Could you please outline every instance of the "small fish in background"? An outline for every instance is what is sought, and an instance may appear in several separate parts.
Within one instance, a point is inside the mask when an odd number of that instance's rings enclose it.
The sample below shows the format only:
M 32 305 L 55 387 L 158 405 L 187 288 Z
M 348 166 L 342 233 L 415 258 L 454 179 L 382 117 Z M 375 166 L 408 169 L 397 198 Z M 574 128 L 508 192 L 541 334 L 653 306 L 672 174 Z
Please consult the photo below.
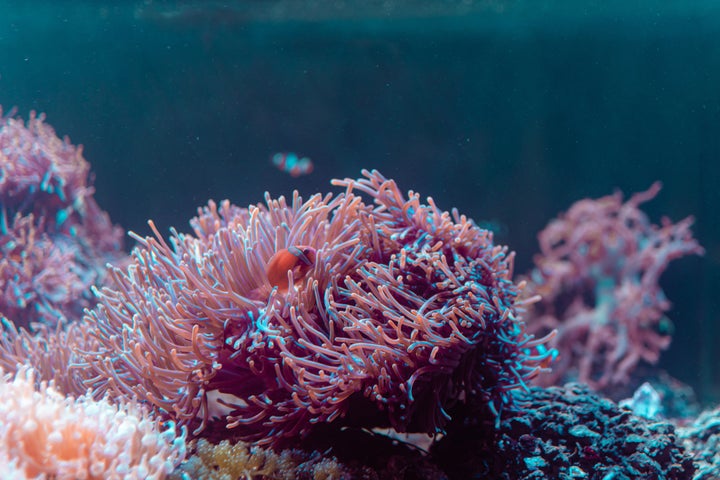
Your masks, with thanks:
M 306 157 L 300 157 L 296 154 L 291 152 L 283 152 L 279 153 L 275 153 L 271 158 L 274 165 L 280 170 L 289 174 L 294 177 L 310 174 L 313 170 L 314 166 L 310 158 Z

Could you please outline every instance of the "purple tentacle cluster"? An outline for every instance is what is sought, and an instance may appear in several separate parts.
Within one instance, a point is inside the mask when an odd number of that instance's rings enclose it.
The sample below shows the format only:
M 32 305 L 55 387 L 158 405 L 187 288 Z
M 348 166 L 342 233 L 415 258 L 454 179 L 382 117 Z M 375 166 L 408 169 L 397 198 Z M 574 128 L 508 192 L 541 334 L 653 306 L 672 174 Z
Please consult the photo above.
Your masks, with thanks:
M 122 231 L 111 224 L 108 215 L 99 208 L 92 197 L 93 189 L 88 183 L 89 165 L 82 156 L 82 148 L 73 146 L 67 138 L 60 140 L 50 126 L 44 123 L 44 117 L 32 113 L 27 123 L 12 117 L 3 117 L 0 126 L 0 316 L 4 316 L 21 326 L 29 326 L 35 322 L 51 326 L 81 317 L 83 309 L 89 306 L 91 297 L 90 286 L 103 280 L 105 263 L 109 261 L 120 262 L 124 256 L 121 250 Z
M 156 236 L 138 239 L 130 268 L 113 270 L 114 286 L 98 292 L 100 303 L 85 319 L 97 348 L 84 352 L 79 363 L 87 384 L 99 395 L 137 396 L 200 433 L 209 424 L 232 428 L 239 437 L 267 444 L 304 434 L 316 423 L 333 421 L 346 416 L 379 417 L 399 431 L 440 432 L 449 419 L 448 408 L 461 399 L 478 398 L 497 412 L 510 402 L 509 391 L 523 385 L 541 370 L 550 355 L 543 343 L 527 334 L 517 314 L 524 308 L 518 294 L 524 286 L 512 282 L 513 254 L 492 242 L 492 234 L 459 214 L 440 211 L 430 198 L 425 206 L 412 191 L 406 199 L 394 183 L 375 171 L 364 171 L 365 179 L 333 181 L 347 190 L 336 196 L 316 194 L 305 201 L 296 193 L 289 204 L 283 197 L 245 208 L 210 202 L 191 223 L 193 234 L 175 232 L 167 242 L 152 226 Z M 293 268 L 294 261 L 308 262 L 310 257 L 293 258 L 302 250 L 313 253 L 311 267 Z M 279 254 L 290 262 L 278 273 L 276 259 Z M 375 205 L 367 205 L 357 191 L 371 196 Z M 281 273 L 288 282 L 271 283 Z

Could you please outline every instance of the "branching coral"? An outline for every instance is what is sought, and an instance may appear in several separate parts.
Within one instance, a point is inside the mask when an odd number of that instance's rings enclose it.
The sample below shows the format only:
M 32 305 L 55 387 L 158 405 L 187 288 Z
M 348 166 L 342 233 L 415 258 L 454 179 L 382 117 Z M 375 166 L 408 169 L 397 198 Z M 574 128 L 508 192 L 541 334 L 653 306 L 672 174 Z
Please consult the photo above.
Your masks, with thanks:
M 99 303 L 78 327 L 91 337 L 74 361 L 74 370 L 97 395 L 135 396 L 200 433 L 215 418 L 245 440 L 269 443 L 305 434 L 318 422 L 331 422 L 341 417 L 364 417 L 366 422 L 393 426 L 397 431 L 439 432 L 449 419 L 448 407 L 473 396 L 497 412 L 510 401 L 509 392 L 532 378 L 549 355 L 541 341 L 528 336 L 517 316 L 523 305 L 517 299 L 522 286 L 512 283 L 512 253 L 492 243 L 492 234 L 457 213 L 442 212 L 431 200 L 424 206 L 414 192 L 405 198 L 394 183 L 377 172 L 364 172 L 365 179 L 335 181 L 347 191 L 335 197 L 316 195 L 304 202 L 297 193 L 289 204 L 282 198 L 244 209 L 223 202 L 219 207 L 212 202 L 191 222 L 194 234 L 173 233 L 168 242 L 155 230 L 155 237 L 141 238 L 128 270 L 113 269 L 113 286 L 97 292 Z M 278 282 L 277 262 L 269 262 L 280 251 L 300 256 L 307 252 L 300 270 L 287 263 L 287 282 Z M 371 196 L 376 206 L 366 205 L 356 190 Z
M 538 377 L 542 384 L 551 384 L 573 378 L 597 388 L 625 383 L 639 361 L 655 363 L 670 341 L 670 334 L 663 330 L 664 314 L 671 306 L 659 285 L 660 276 L 671 261 L 689 254 L 702 254 L 703 250 L 693 237 L 690 229 L 693 219 L 689 217 L 675 224 L 665 217 L 657 226 L 638 207 L 656 196 L 661 184 L 655 183 L 647 191 L 636 194 L 624 202 L 621 192 L 595 200 L 585 199 L 577 202 L 566 212 L 550 223 L 539 235 L 541 253 L 535 259 L 536 267 L 530 275 L 530 293 L 542 295 L 542 301 L 534 305 L 527 320 L 530 331 L 541 332 L 545 329 L 558 329 L 554 343 L 561 355 L 551 374 Z
M 176 436 L 173 423 L 163 430 L 158 421 L 151 418 L 140 406 L 133 402 L 114 405 L 105 399 L 97 401 L 85 396 L 75 399 L 63 396 L 43 382 L 39 390 L 35 390 L 33 370 L 22 367 L 11 382 L 9 375 L 0 377 L 0 462 L 5 461 L 14 471 L 15 478 L 51 479 L 101 479 L 122 478 L 130 480 L 162 479 L 178 465 L 185 455 L 185 435 Z

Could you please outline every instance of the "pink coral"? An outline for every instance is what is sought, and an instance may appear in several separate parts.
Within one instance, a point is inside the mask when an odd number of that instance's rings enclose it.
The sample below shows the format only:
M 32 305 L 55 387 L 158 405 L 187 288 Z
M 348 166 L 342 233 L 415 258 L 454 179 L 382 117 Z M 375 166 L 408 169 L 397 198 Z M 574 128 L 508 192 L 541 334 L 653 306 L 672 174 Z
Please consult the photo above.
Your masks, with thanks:
M 22 325 L 28 325 L 33 321 L 42 321 L 47 324 L 52 324 L 61 319 L 65 318 L 67 313 L 72 312 L 79 316 L 83 307 L 90 306 L 82 294 L 89 288 L 75 262 L 76 250 L 70 242 L 54 241 L 44 231 L 44 218 L 37 223 L 32 215 L 22 216 L 18 214 L 4 235 L 0 235 L 0 313 Z
M 666 320 L 664 314 L 671 306 L 659 285 L 659 278 L 671 260 L 690 254 L 702 254 L 703 250 L 692 236 L 690 228 L 693 221 L 691 216 L 675 224 L 663 217 L 660 225 L 652 224 L 638 206 L 654 198 L 662 186 L 657 182 L 646 191 L 634 195 L 625 203 L 620 192 L 596 200 L 586 199 L 577 202 L 566 212 L 550 223 L 539 235 L 541 253 L 535 259 L 536 267 L 530 275 L 530 294 L 542 295 L 542 301 L 534 305 L 527 319 L 529 329 L 535 333 L 557 328 L 558 333 L 553 342 L 559 353 L 559 359 L 553 366 L 553 373 L 540 376 L 537 380 L 543 384 L 551 384 L 575 378 L 598 389 L 626 382 L 639 361 L 655 363 L 670 341 L 669 333 L 663 331 Z
M 61 395 L 44 381 L 36 391 L 33 370 L 23 366 L 11 381 L 10 376 L 0 376 L 0 461 L 14 472 L 14 478 L 53 479 L 59 480 L 124 478 L 129 480 L 164 479 L 185 457 L 185 435 L 177 435 L 173 423 L 164 428 L 135 402 L 114 405 L 105 400 L 96 401 L 86 396 L 75 399 Z
M 74 147 L 67 138 L 61 140 L 42 117 L 32 113 L 27 123 L 11 117 L 3 118 L 0 127 L 0 254 L 0 314 L 23 326 L 31 326 L 36 322 L 52 326 L 81 316 L 82 310 L 90 305 L 90 285 L 103 282 L 106 262 L 121 263 L 125 257 L 121 249 L 122 231 L 111 224 L 108 215 L 99 208 L 93 197 L 88 162 L 82 157 L 82 147 Z
M 82 148 L 73 146 L 67 138 L 63 140 L 57 137 L 53 129 L 44 122 L 44 115 L 38 116 L 33 111 L 27 123 L 10 115 L 3 119 L 4 123 L 0 130 L 0 200 L 5 208 L 46 217 L 50 211 L 55 217 L 56 212 L 69 207 L 67 215 L 71 214 L 71 209 L 82 208 L 83 201 L 92 194 L 92 189 L 86 185 L 90 167 L 82 156 Z

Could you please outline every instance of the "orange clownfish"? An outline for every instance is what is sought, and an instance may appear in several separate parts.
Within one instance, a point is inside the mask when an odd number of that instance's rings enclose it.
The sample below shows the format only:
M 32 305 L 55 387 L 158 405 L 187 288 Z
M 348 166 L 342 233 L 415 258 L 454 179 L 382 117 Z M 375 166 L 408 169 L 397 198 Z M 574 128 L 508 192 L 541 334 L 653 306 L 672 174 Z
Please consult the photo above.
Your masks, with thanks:
M 301 281 L 315 263 L 316 257 L 316 250 L 308 246 L 292 246 L 278 251 L 270 258 L 266 267 L 266 274 L 269 282 L 272 287 L 277 287 L 279 292 L 286 293 L 289 287 L 288 282 L 288 271 L 293 271 L 293 279 L 296 284 Z

